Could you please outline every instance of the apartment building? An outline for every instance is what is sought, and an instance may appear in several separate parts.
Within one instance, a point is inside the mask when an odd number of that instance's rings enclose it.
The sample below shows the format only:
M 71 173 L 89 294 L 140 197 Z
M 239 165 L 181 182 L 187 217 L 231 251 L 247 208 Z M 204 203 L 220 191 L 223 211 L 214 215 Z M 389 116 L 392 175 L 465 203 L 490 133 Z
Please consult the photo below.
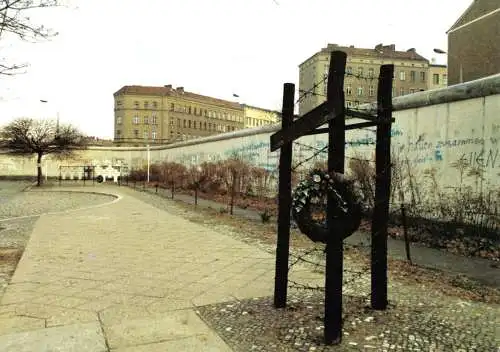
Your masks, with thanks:
M 181 87 L 173 88 L 171 84 L 159 87 L 133 85 L 123 87 L 114 93 L 114 143 L 139 146 L 149 144 L 164 144 L 187 140 L 238 130 L 244 128 L 244 120 L 243 107 L 238 103 L 206 96 L 186 91 Z
M 242 104 L 243 109 L 244 113 L 245 124 L 244 128 L 251 128 L 268 125 L 275 124 L 279 121 L 281 113 L 276 111 L 261 108 L 244 104 Z
M 404 51 L 397 51 L 395 45 L 378 45 L 373 48 L 357 48 L 353 46 L 340 46 L 336 44 L 328 44 L 326 48 L 323 48 L 299 65 L 299 92 L 301 96 L 299 104 L 299 112 L 301 116 L 326 100 L 327 78 L 329 67 L 330 55 L 331 51 L 343 51 L 347 54 L 346 75 L 344 84 L 345 98 L 348 107 L 355 107 L 361 104 L 377 101 L 378 76 L 382 64 L 395 64 L 395 70 L 393 88 L 393 96 L 400 96 L 428 89 L 429 61 L 417 53 L 414 48 Z
M 446 65 L 442 65 L 431 63 L 429 66 L 428 85 L 427 89 L 429 90 L 443 88 L 448 85 L 448 70 Z
M 448 31 L 448 58 L 449 78 L 448 83 L 451 85 L 478 79 L 500 73 L 500 0 L 474 0 L 471 4 L 457 20 Z

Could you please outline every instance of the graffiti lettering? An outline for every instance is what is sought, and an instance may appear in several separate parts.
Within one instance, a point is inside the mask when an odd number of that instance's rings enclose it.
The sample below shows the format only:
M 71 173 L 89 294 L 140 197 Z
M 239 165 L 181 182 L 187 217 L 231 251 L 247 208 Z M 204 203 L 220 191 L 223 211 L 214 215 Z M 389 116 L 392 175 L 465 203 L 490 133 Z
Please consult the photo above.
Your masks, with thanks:
M 460 146 L 469 145 L 484 145 L 485 142 L 484 138 L 466 138 L 464 139 L 458 139 L 450 140 L 438 141 L 437 143 L 437 147 L 439 148 L 443 147 L 448 148 L 452 148 Z
M 464 162 L 468 164 L 469 166 L 473 167 L 490 168 L 494 168 L 500 166 L 500 162 L 497 163 L 499 154 L 499 149 L 490 149 L 487 153 L 484 149 L 477 152 L 464 153 L 459 160 Z

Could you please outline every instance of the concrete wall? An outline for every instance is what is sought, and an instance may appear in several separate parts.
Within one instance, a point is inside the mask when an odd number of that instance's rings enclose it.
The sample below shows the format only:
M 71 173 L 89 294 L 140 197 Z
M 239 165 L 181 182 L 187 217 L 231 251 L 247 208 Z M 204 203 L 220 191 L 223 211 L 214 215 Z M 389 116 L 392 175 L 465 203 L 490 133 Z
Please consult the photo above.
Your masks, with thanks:
M 500 75 L 488 77 L 488 78 L 438 90 L 421 92 L 406 96 L 395 98 L 393 102 L 395 121 L 392 132 L 392 143 L 394 157 L 408 159 L 415 176 L 423 177 L 425 171 L 434 169 L 441 187 L 455 186 L 460 181 L 460 172 L 453 165 L 460 160 L 475 168 L 481 169 L 483 177 L 482 186 L 491 189 L 500 188 Z M 279 152 L 269 152 L 269 136 L 280 128 L 276 125 L 247 130 L 239 131 L 161 147 L 152 147 L 150 151 L 151 162 L 174 161 L 189 165 L 211 160 L 225 159 L 236 153 L 258 166 L 277 172 Z M 47 159 L 46 163 L 49 176 L 59 176 L 59 165 L 114 164 L 120 162 L 134 168 L 145 165 L 148 151 L 144 148 L 108 147 L 92 147 L 82 153 L 78 160 L 60 161 Z M 364 158 L 373 159 L 375 148 L 375 134 L 372 128 L 348 132 L 346 149 L 347 163 L 353 158 Z M 34 159 L 13 157 L 2 155 L 0 159 L 0 175 L 34 175 L 37 167 Z M 294 163 L 304 159 L 327 144 L 327 135 L 305 136 L 298 140 L 294 148 Z M 465 176 L 464 181 L 472 186 L 478 182 L 477 177 Z M 326 160 L 326 154 L 322 154 L 311 161 Z M 365 106 L 367 110 L 373 107 Z

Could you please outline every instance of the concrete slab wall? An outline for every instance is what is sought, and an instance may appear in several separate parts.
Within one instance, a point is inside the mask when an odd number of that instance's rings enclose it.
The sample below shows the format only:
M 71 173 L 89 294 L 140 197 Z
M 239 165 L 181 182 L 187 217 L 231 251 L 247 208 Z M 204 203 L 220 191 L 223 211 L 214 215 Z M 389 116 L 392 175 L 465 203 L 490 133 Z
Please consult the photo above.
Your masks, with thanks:
M 404 159 L 406 164 L 411 165 L 411 172 L 422 178 L 433 169 L 441 187 L 454 187 L 462 178 L 464 183 L 493 189 L 500 188 L 500 74 L 483 79 L 438 90 L 422 92 L 397 98 L 393 100 L 395 121 L 392 131 L 393 154 L 395 158 Z M 236 153 L 255 165 L 277 172 L 279 152 L 269 152 L 269 136 L 280 128 L 276 125 L 234 132 L 150 149 L 151 162 L 174 161 L 189 165 L 205 161 L 225 159 Z M 110 164 L 122 163 L 132 168 L 145 166 L 147 158 L 147 148 L 115 147 L 92 147 L 80 154 L 77 160 L 58 161 L 48 158 L 43 162 L 49 176 L 59 176 L 59 165 Z M 375 137 L 374 128 L 348 131 L 346 149 L 347 161 L 359 158 L 374 159 Z M 34 175 L 36 170 L 35 158 L 23 158 L 0 155 L 0 175 Z M 296 141 L 294 148 L 294 163 L 307 158 L 327 144 L 327 135 L 306 136 Z M 457 161 L 468 165 L 467 170 L 460 173 Z M 326 154 L 322 153 L 311 161 L 326 160 Z M 472 170 L 476 171 L 475 176 L 466 176 Z M 483 176 L 478 182 L 478 172 Z M 369 111 L 373 106 L 365 106 Z

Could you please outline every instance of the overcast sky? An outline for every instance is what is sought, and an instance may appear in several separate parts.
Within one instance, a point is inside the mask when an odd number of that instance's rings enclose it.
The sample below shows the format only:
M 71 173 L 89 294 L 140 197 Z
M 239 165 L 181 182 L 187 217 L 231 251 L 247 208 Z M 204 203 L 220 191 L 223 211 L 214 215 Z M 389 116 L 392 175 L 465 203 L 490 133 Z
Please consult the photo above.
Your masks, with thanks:
M 429 60 L 434 57 L 441 63 L 446 63 L 446 56 L 433 54 L 433 48 L 447 49 L 447 30 L 470 4 L 472 0 L 376 0 L 339 1 L 324 0 L 72 0 L 70 7 L 57 9 L 45 9 L 33 14 L 31 18 L 56 30 L 61 33 L 49 42 L 31 44 L 0 38 L 0 51 L 12 62 L 30 62 L 27 73 L 12 77 L 0 77 L 0 125 L 20 116 L 53 117 L 59 112 L 61 120 L 75 124 L 87 134 L 102 137 L 113 137 L 113 93 L 124 85 L 164 85 L 183 86 L 185 90 L 224 99 L 234 100 L 233 93 L 238 93 L 240 102 L 272 109 L 280 109 L 283 82 L 298 83 L 298 65 L 328 43 L 372 48 L 379 43 L 396 44 L 396 50 L 406 50 L 413 47 Z M 39 103 L 40 99 L 49 100 L 46 104 Z

